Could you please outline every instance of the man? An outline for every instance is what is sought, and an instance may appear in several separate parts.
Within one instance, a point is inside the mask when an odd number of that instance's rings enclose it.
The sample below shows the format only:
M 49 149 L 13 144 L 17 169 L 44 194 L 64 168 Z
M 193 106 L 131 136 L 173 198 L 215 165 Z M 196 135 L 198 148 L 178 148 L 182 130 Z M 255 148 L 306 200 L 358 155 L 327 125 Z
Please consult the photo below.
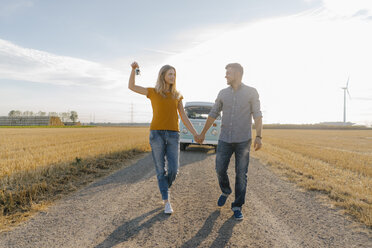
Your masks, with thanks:
M 236 174 L 235 189 L 235 200 L 231 205 L 236 220 L 243 220 L 242 206 L 245 202 L 247 179 L 249 160 L 249 153 L 252 140 L 251 128 L 253 115 L 256 129 L 256 136 L 254 140 L 254 146 L 255 150 L 259 150 L 262 145 L 261 141 L 262 123 L 262 114 L 260 110 L 260 102 L 257 90 L 242 83 L 243 69 L 241 65 L 237 63 L 233 63 L 226 66 L 226 77 L 228 87 L 220 91 L 203 129 L 197 138 L 196 142 L 203 143 L 207 131 L 219 115 L 223 111 L 221 132 L 218 143 L 216 158 L 216 170 L 219 183 L 222 193 L 219 198 L 217 203 L 220 207 L 224 205 L 229 195 L 232 193 L 227 172 L 231 156 L 235 152 L 235 170 Z

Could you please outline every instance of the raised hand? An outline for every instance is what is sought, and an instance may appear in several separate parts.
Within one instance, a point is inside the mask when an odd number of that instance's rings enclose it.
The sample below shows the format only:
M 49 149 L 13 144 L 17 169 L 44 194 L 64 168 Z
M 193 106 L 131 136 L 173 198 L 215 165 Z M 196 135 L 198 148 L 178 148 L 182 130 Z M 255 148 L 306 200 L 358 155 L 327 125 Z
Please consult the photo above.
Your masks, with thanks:
M 131 65 L 132 69 L 132 71 L 129 78 L 128 87 L 131 90 L 135 92 L 143 95 L 147 95 L 148 93 L 148 92 L 147 88 L 140 86 L 136 85 L 135 81 L 136 69 L 139 68 L 139 67 L 138 63 L 134 61 Z
M 138 63 L 134 61 L 131 65 L 132 69 L 135 70 L 136 68 L 140 68 L 139 67 Z

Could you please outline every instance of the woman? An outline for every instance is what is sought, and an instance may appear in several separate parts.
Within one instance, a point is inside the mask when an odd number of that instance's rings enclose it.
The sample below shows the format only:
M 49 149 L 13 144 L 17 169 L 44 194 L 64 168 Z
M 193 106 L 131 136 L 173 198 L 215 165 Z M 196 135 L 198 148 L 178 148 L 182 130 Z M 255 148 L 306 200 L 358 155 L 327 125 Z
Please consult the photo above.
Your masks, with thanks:
M 160 192 L 165 205 L 164 213 L 171 214 L 173 210 L 170 203 L 169 193 L 169 189 L 175 179 L 178 172 L 179 164 L 179 133 L 178 116 L 177 109 L 183 122 L 195 138 L 197 134 L 195 130 L 184 111 L 182 100 L 183 98 L 176 89 L 176 72 L 175 68 L 169 65 L 165 65 L 160 69 L 155 88 L 146 88 L 135 85 L 135 70 L 140 67 L 134 61 L 131 65 L 132 69 L 129 81 L 128 88 L 137 93 L 147 96 L 151 101 L 153 112 L 153 117 L 150 128 L 150 143 L 158 181 Z M 167 161 L 167 169 L 165 163 L 165 157 Z

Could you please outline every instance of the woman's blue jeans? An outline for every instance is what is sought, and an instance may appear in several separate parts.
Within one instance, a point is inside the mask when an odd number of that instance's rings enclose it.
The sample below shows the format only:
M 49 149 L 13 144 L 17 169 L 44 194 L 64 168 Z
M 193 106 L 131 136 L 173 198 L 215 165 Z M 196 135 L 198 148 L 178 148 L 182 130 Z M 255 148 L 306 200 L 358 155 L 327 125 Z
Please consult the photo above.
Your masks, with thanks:
M 179 166 L 179 132 L 175 131 L 163 130 L 150 130 L 150 143 L 152 150 L 152 155 L 154 162 L 157 175 L 158 184 L 160 191 L 163 200 L 168 200 L 168 190 L 171 186 L 177 175 Z
M 240 209 L 245 202 L 246 189 L 247 183 L 247 177 L 249 161 L 249 155 L 251 143 L 251 139 L 245 142 L 235 143 L 229 143 L 219 140 L 217 148 L 216 161 L 216 170 L 220 188 L 222 192 L 227 195 L 231 194 L 232 190 L 230 186 L 229 179 L 227 172 L 231 156 L 235 152 L 235 200 L 231 206 L 233 210 Z

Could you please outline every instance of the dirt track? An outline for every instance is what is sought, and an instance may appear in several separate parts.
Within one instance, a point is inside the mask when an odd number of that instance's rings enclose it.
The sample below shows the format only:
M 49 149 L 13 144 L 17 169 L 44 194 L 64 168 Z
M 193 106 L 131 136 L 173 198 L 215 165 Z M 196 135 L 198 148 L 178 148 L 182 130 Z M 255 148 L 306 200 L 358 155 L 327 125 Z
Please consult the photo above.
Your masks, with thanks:
M 340 214 L 340 210 L 329 207 L 321 200 L 318 193 L 301 191 L 294 185 L 281 179 L 271 172 L 269 168 L 252 159 L 249 169 L 247 197 L 243 212 L 246 218 L 240 222 L 234 220 L 229 206 L 233 197 L 229 198 L 227 204 L 221 209 L 216 206 L 216 201 L 220 193 L 214 169 L 215 154 L 210 149 L 199 147 L 191 148 L 187 151 L 181 153 L 181 164 L 180 173 L 171 190 L 171 200 L 175 213 L 170 216 L 164 214 L 151 157 L 149 153 L 136 160 L 133 164 L 114 173 L 59 201 L 47 211 L 37 215 L 31 220 L 9 232 L 0 234 L 0 247 L 152 247 L 372 247 L 372 231 L 352 221 Z M 234 183 L 234 159 L 230 165 L 231 183 Z

